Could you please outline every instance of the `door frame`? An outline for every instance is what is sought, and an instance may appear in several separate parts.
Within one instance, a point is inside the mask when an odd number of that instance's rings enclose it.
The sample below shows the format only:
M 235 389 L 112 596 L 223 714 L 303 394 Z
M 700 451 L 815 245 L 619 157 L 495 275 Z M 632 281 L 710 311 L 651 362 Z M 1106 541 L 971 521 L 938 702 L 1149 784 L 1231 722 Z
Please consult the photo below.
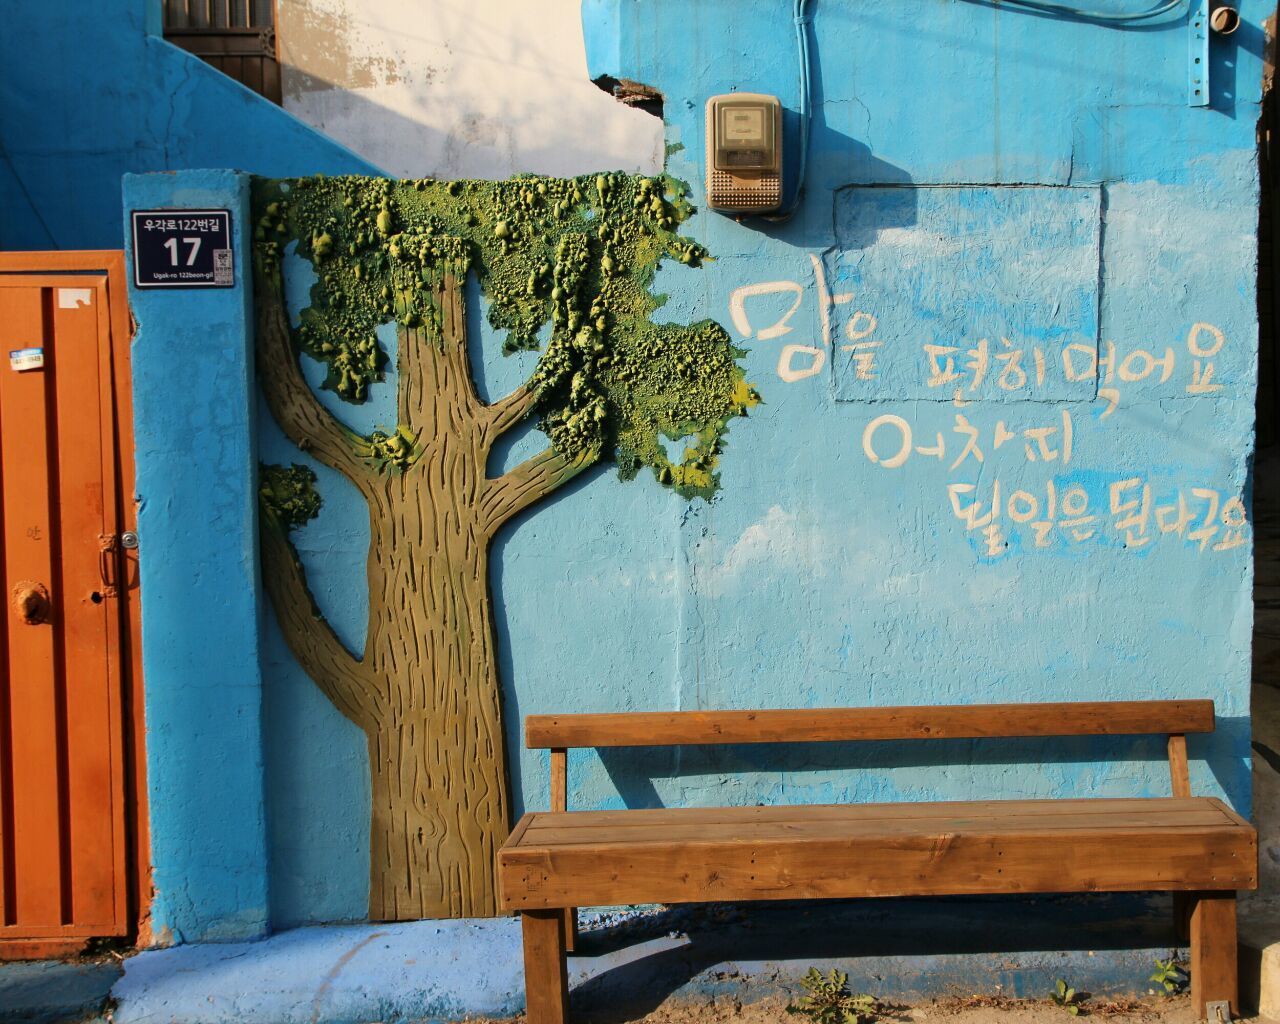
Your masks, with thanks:
M 142 946 L 151 945 L 150 912 L 152 877 L 149 850 L 145 752 L 145 730 L 141 644 L 141 614 L 136 550 L 124 552 L 119 600 L 122 730 L 125 767 L 125 809 L 128 942 Z M 123 250 L 0 252 L 0 274 L 7 276 L 48 274 L 105 276 L 109 307 L 112 381 L 111 390 L 114 406 L 116 469 L 119 482 L 117 516 L 121 531 L 137 531 L 131 370 L 131 344 L 135 326 L 128 304 L 126 259 Z M 11 940 L 0 943 L 0 959 L 19 959 L 76 952 L 84 948 L 84 939 L 68 940 Z

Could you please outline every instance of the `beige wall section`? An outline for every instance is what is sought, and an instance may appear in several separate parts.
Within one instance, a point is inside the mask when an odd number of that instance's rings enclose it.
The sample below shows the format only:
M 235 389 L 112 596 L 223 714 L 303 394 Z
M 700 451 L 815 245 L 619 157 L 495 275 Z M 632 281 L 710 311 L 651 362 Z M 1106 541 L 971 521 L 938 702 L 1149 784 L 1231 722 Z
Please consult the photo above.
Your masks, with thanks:
M 567 176 L 605 168 L 656 173 L 663 164 L 662 126 L 657 118 L 619 103 L 588 80 L 578 0 L 278 0 L 278 28 L 286 109 L 395 176 L 504 178 L 523 171 Z

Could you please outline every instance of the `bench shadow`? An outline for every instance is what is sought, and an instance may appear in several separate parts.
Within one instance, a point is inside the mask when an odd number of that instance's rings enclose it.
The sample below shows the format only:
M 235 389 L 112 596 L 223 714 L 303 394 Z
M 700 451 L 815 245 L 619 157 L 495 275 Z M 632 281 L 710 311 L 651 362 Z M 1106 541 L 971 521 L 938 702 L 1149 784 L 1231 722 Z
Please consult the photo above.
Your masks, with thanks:
M 803 794 L 807 775 L 844 771 L 850 774 L 837 783 L 823 779 L 824 802 L 893 801 L 903 799 L 991 799 L 993 794 L 984 790 L 980 776 L 968 787 L 962 773 L 967 769 L 1048 765 L 1063 768 L 1050 793 L 1030 788 L 1020 792 L 1007 783 L 1001 799 L 1115 795 L 1168 796 L 1167 775 L 1154 770 L 1155 784 L 1122 769 L 1125 762 L 1168 763 L 1166 740 L 1163 735 L 900 741 L 884 741 L 597 749 L 600 763 L 626 809 L 653 808 L 665 806 L 653 780 L 711 778 L 747 774 L 774 776 L 789 789 Z M 1246 814 L 1249 804 L 1250 723 L 1247 717 L 1218 718 L 1215 733 L 1188 736 L 1188 755 L 1192 765 L 1194 789 L 1198 761 L 1205 764 L 1233 807 Z M 888 773 L 904 769 L 938 769 L 937 774 L 912 774 L 907 792 Z M 756 782 L 750 791 L 766 793 L 769 784 Z
M 622 919 L 585 920 L 573 966 L 592 973 L 571 990 L 574 1014 L 597 1024 L 620 1024 L 640 1018 L 696 979 L 700 988 L 744 975 L 802 974 L 808 966 L 860 958 L 875 958 L 875 965 L 892 972 L 908 969 L 928 974 L 931 957 L 982 954 L 992 956 L 1007 970 L 1010 954 L 1176 948 L 1169 894 L 1128 894 L 856 900 L 691 905 L 665 908 Z
M 589 973 L 571 992 L 574 1011 L 595 1024 L 620 1024 L 640 1018 L 684 987 L 732 987 L 742 965 L 742 975 L 779 974 L 780 965 L 799 976 L 807 965 L 867 957 L 890 970 L 928 971 L 930 957 L 1178 948 L 1169 893 L 1077 894 L 686 905 L 621 914 L 586 914 L 574 965 Z M 837 785 L 821 779 L 822 799 L 838 802 L 989 798 L 979 774 L 968 785 L 966 769 L 1051 765 L 1059 768 L 1048 794 L 1028 779 L 1025 792 L 1016 791 L 1019 776 L 1008 776 L 1001 797 L 1133 795 L 1168 796 L 1166 737 L 1082 737 L 598 749 L 601 766 L 627 809 L 665 806 L 654 780 L 717 778 L 746 773 L 760 775 L 745 791 L 771 804 L 803 801 L 769 798 L 768 775 L 777 774 L 780 791 L 804 792 L 806 774 L 847 773 Z M 1206 768 L 1237 810 L 1248 811 L 1249 777 L 1240 767 L 1250 756 L 1250 725 L 1248 717 L 1219 718 L 1215 733 L 1187 737 L 1194 787 Z M 911 776 L 910 791 L 894 783 L 889 771 L 914 768 L 939 770 Z M 1147 762 L 1137 776 L 1132 765 Z M 900 957 L 909 968 L 893 965 Z

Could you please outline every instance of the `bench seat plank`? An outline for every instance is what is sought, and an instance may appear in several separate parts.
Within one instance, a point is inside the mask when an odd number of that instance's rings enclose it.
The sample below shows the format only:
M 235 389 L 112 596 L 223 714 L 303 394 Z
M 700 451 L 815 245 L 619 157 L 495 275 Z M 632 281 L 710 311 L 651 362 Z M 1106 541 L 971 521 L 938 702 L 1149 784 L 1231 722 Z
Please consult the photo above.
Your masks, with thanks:
M 921 819 L 930 821 L 956 814 L 999 824 L 1014 816 L 1019 818 L 1084 814 L 1092 819 L 1104 815 L 1135 816 L 1196 815 L 1210 821 L 1242 821 L 1225 805 L 1213 798 L 1096 798 L 925 802 L 848 805 L 743 806 L 698 808 L 667 808 L 573 812 L 563 815 L 537 813 L 528 815 L 520 823 L 541 837 L 550 829 L 592 829 L 594 833 L 612 826 L 654 829 L 655 838 L 662 838 L 662 829 L 692 824 L 700 828 L 722 824 L 840 821 L 856 823 Z
M 951 802 L 931 804 L 835 805 L 527 814 L 498 856 L 503 908 L 513 910 L 618 904 L 998 893 L 1244 889 L 1256 887 L 1256 832 L 1220 801 L 1207 798 Z

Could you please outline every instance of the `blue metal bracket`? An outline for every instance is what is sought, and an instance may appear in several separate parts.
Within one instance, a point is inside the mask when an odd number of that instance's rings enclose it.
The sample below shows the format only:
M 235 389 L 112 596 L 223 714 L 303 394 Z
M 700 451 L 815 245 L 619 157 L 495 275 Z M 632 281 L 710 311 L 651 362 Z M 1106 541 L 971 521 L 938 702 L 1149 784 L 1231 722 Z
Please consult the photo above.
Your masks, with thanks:
M 1210 0 L 1190 0 L 1189 20 L 1189 61 L 1188 104 L 1193 107 L 1207 107 L 1210 103 L 1210 93 L 1209 38 L 1210 34 L 1209 17 Z

